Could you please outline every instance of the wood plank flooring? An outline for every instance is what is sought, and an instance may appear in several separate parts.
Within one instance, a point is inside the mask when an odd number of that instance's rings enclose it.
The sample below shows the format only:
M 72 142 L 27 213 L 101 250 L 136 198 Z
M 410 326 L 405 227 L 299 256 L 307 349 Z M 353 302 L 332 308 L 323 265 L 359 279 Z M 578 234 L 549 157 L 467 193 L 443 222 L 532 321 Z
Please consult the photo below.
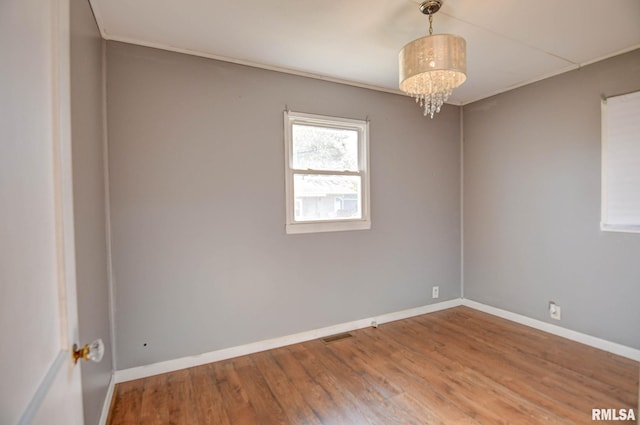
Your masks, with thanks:
M 152 424 L 197 425 L 292 424 L 336 425 L 359 424 L 591 424 L 591 408 L 635 409 L 638 416 L 639 363 L 464 307 L 456 308 L 352 332 L 353 337 L 328 343 L 318 340 L 129 382 L 117 385 L 108 421 L 109 425 Z

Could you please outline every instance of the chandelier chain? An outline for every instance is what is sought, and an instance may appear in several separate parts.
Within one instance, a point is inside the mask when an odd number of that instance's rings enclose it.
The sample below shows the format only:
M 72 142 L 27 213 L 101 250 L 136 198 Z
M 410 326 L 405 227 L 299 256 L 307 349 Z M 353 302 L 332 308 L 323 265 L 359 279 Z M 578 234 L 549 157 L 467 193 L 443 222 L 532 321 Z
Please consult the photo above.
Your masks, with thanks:
M 429 24 L 429 35 L 432 35 L 433 33 L 432 22 L 433 24 L 433 14 L 431 13 L 428 14 Z

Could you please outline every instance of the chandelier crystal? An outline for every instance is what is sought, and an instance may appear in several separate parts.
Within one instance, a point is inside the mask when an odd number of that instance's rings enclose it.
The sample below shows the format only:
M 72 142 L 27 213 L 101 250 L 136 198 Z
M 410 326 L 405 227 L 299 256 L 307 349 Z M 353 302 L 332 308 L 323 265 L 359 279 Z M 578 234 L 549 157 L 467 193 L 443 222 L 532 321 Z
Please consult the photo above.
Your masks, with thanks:
M 399 73 L 400 89 L 415 99 L 424 109 L 424 116 L 429 115 L 432 119 L 435 113 L 438 113 L 454 89 L 466 81 L 466 43 L 463 38 L 455 35 L 445 34 L 433 35 L 432 22 L 433 14 L 437 12 L 442 4 L 442 0 L 427 0 L 420 5 L 421 12 L 429 16 L 429 35 L 410 42 L 399 52 Z

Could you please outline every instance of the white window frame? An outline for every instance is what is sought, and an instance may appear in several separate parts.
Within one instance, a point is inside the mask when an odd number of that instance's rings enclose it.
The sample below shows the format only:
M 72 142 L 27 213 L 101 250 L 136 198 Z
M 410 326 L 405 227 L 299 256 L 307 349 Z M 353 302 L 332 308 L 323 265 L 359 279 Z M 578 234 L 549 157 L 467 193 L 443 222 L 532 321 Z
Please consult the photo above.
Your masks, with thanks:
M 369 121 L 343 118 L 288 111 L 284 111 L 285 156 L 286 234 L 293 234 L 358 230 L 366 230 L 371 228 L 369 162 Z M 339 175 L 361 176 L 361 219 L 324 220 L 310 221 L 296 221 L 294 213 L 295 206 L 294 187 L 294 174 Z M 359 171 L 352 171 L 293 169 L 293 151 L 292 128 L 293 124 L 299 124 L 324 127 L 354 130 L 358 132 L 358 157 Z
M 601 107 L 602 130 L 601 177 L 601 220 L 600 227 L 602 231 L 640 233 L 640 211 L 630 210 L 635 212 L 637 222 L 627 223 L 621 223 L 619 219 L 615 219 L 615 198 L 620 201 L 620 192 L 627 193 L 630 189 L 635 195 L 630 198 L 637 199 L 637 193 L 634 185 L 625 185 L 624 180 L 615 179 L 611 170 L 615 167 L 623 167 L 617 169 L 618 174 L 623 173 L 626 178 L 638 178 L 640 171 L 640 158 L 638 154 L 640 147 L 640 122 L 635 119 L 623 118 L 620 122 L 620 116 L 637 114 L 640 109 L 640 90 L 629 94 L 614 96 L 602 100 Z M 625 150 L 625 145 L 621 144 L 619 140 L 612 138 L 611 124 L 622 122 L 625 129 L 633 134 L 637 141 L 638 145 L 633 145 Z M 625 156 L 632 158 L 634 162 L 624 163 Z M 616 187 L 616 191 L 610 191 L 612 187 Z M 619 183 L 620 187 L 612 186 Z M 618 192 L 615 195 L 609 192 Z M 621 140 L 629 140 L 625 138 Z

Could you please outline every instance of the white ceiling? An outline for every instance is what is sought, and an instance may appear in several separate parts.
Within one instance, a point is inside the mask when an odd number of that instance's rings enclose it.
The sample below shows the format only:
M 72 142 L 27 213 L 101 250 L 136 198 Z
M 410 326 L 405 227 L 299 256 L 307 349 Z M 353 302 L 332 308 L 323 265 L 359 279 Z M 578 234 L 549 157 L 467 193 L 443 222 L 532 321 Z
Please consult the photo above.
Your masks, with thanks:
M 398 53 L 405 44 L 427 33 L 428 19 L 418 11 L 419 0 L 243 0 L 90 0 L 99 26 L 104 38 L 161 48 L 353 84 L 398 93 Z M 434 33 L 450 33 L 463 36 L 467 42 L 467 81 L 451 95 L 449 103 L 464 104 L 611 56 L 640 47 L 640 0 L 446 0 L 441 11 L 434 16 Z

